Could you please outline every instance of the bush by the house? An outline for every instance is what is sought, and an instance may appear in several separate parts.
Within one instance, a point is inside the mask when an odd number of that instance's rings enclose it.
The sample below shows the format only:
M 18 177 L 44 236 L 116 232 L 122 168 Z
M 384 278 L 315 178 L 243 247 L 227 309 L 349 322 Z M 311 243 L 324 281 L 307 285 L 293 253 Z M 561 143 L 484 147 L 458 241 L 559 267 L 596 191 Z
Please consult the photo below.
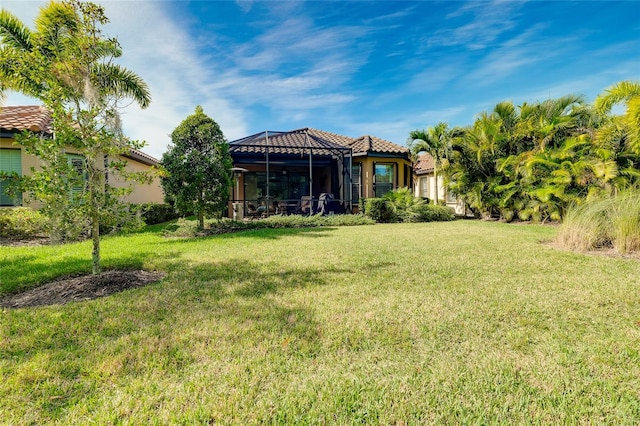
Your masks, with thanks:
M 165 229 L 165 235 L 171 237 L 191 237 L 201 235 L 208 235 L 219 234 L 237 231 L 256 229 L 295 228 L 330 227 L 345 226 L 368 225 L 375 224 L 375 221 L 370 218 L 360 214 L 330 215 L 324 216 L 319 214 L 310 216 L 296 215 L 284 216 L 286 215 L 274 215 L 264 219 L 246 222 L 240 221 L 235 221 L 226 218 L 220 219 L 211 219 L 205 220 L 205 229 L 199 230 L 195 220 L 180 219 L 175 223 L 168 225 Z
M 414 196 L 408 188 L 401 188 L 385 194 L 383 198 L 370 198 L 365 201 L 365 214 L 369 217 L 380 223 L 405 222 L 449 221 L 455 218 L 454 213 L 451 209 L 445 206 L 429 204 L 423 199 Z
M 390 200 L 383 198 L 369 198 L 365 200 L 364 206 L 365 210 L 365 215 L 370 218 L 379 223 L 390 223 L 399 221 L 395 208 Z
M 141 205 L 142 216 L 146 224 L 150 225 L 167 222 L 171 220 L 176 219 L 180 216 L 172 205 L 168 204 L 149 203 Z
M 46 234 L 49 222 L 46 216 L 36 210 L 30 208 L 20 207 L 14 208 L 0 209 L 0 237 L 15 239 L 21 239 L 39 236 Z

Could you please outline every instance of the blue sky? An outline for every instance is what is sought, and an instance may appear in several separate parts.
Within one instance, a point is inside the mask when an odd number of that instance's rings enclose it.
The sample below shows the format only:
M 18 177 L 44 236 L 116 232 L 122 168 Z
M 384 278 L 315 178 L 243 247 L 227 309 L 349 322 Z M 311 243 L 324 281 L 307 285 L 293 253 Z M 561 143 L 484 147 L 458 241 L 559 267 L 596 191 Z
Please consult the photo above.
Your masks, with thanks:
M 111 22 L 103 28 L 106 35 L 118 37 L 125 52 L 118 62 L 139 74 L 149 85 L 154 99 L 146 111 L 130 105 L 123 114 L 125 134 L 148 142 L 144 151 L 159 158 L 166 151 L 172 130 L 199 105 L 219 124 L 228 140 L 267 130 L 290 130 L 303 127 L 312 127 L 354 137 L 370 134 L 404 145 L 409 131 L 445 121 L 452 125 L 471 125 L 475 115 L 506 99 L 518 104 L 576 93 L 585 95 L 589 101 L 612 84 L 625 79 L 640 80 L 640 1 L 390 1 L 323 1 L 301 2 L 267 1 L 156 1 L 101 1 Z M 1 4 L 33 28 L 33 18 L 44 1 L 3 0 Z M 17 94 L 9 94 L 7 105 L 38 103 Z

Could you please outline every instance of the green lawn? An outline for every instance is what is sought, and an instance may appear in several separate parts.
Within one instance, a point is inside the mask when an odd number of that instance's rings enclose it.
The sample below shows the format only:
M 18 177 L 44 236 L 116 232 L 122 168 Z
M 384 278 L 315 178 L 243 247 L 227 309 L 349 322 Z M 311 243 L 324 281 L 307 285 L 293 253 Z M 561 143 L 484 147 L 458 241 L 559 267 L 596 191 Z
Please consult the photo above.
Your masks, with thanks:
M 638 424 L 640 414 L 640 261 L 559 251 L 541 243 L 554 237 L 554 227 L 459 221 L 447 223 L 401 224 L 332 228 L 247 231 L 193 240 L 165 240 L 158 231 L 104 239 L 104 265 L 166 271 L 168 275 L 162 282 L 94 301 L 42 308 L 0 310 L 0 424 L 247 424 L 264 423 L 287 424 L 475 424 L 498 423 Z M 1 290 L 4 294 L 59 275 L 90 271 L 90 246 L 85 243 L 60 247 L 0 248 Z

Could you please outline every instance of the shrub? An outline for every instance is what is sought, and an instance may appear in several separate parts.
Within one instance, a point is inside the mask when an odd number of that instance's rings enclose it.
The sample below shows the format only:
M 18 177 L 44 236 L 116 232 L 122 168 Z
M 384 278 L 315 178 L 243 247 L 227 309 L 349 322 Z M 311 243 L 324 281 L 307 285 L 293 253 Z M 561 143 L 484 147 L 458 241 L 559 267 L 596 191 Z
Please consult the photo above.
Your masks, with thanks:
M 225 233 L 244 230 L 274 228 L 304 228 L 330 226 L 345 226 L 370 225 L 376 223 L 372 219 L 359 214 L 351 215 L 332 215 L 324 216 L 319 214 L 310 216 L 296 215 L 285 216 L 283 215 L 274 215 L 264 219 L 245 222 L 228 219 L 210 219 L 205 221 L 205 229 L 199 231 L 196 220 L 179 219 L 175 224 L 171 224 L 165 227 L 165 235 L 172 237 L 192 237 L 200 235 L 208 235 Z
M 455 219 L 455 215 L 453 209 L 445 206 L 430 204 L 423 204 L 418 206 L 415 212 L 416 213 L 414 221 L 419 222 L 444 221 L 451 221 Z
M 411 191 L 407 188 L 401 188 L 385 194 L 383 198 L 374 198 L 366 200 L 365 207 L 365 214 L 376 221 L 381 223 L 398 222 L 415 222 L 448 221 L 453 220 L 455 217 L 453 210 L 445 206 L 429 204 L 419 197 L 415 197 Z
M 163 223 L 179 218 L 180 216 L 173 206 L 169 204 L 147 203 L 140 206 L 142 213 L 142 217 L 144 221 L 147 225 L 151 225 L 161 223 Z
M 391 201 L 385 198 L 368 198 L 365 202 L 365 215 L 377 222 L 382 223 L 388 223 L 397 222 L 399 219 L 396 213 L 396 209 Z
M 0 237 L 16 239 L 30 238 L 37 236 L 41 236 L 47 232 L 49 221 L 46 216 L 36 210 L 24 207 L 0 209 Z
M 624 191 L 615 196 L 586 201 L 582 204 L 569 207 L 557 236 L 557 242 L 564 247 L 571 249 L 585 251 L 601 248 L 614 248 L 621 253 L 626 253 L 634 251 L 640 251 L 640 189 L 636 188 Z

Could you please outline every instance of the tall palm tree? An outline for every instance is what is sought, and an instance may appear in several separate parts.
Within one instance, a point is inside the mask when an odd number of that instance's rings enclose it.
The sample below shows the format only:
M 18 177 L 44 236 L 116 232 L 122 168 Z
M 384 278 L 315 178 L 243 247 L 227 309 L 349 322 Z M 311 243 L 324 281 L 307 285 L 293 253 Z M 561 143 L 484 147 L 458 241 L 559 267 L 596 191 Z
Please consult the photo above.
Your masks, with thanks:
M 147 85 L 138 75 L 115 63 L 110 60 L 121 56 L 122 52 L 116 39 L 94 38 L 91 42 L 79 40 L 77 35 L 79 27 L 83 25 L 82 14 L 96 17 L 102 25 L 107 22 L 106 18 L 98 16 L 103 12 L 100 8 L 90 3 L 72 2 L 52 2 L 41 9 L 36 21 L 35 31 L 30 29 L 14 15 L 5 9 L 0 10 L 0 76 L 6 87 L 45 100 L 51 87 L 50 78 L 52 77 L 66 89 L 63 94 L 69 101 L 94 101 L 101 97 L 104 103 L 105 99 L 127 98 L 132 99 L 144 109 L 150 104 L 151 96 Z
M 434 197 L 435 204 L 438 204 L 439 198 L 438 170 L 451 148 L 451 133 L 446 123 L 441 122 L 425 130 L 417 130 L 411 131 L 409 136 L 410 144 L 410 149 L 415 156 L 421 152 L 426 152 L 431 155 L 434 159 L 435 199 Z
M 93 244 L 93 274 L 100 272 L 100 226 L 105 217 L 116 215 L 117 197 L 112 197 L 104 175 L 110 170 L 117 174 L 123 169 L 123 164 L 106 160 L 109 155 L 117 156 L 136 146 L 133 142 L 124 139 L 119 128 L 118 103 L 123 98 L 131 99 L 145 109 L 152 100 L 147 85 L 138 75 L 111 61 L 122 53 L 117 40 L 103 37 L 99 27 L 109 22 L 101 6 L 79 0 L 69 0 L 60 2 L 52 1 L 42 8 L 35 21 L 35 30 L 31 30 L 7 10 L 0 11 L 0 80 L 6 88 L 16 90 L 40 99 L 52 113 L 55 149 L 47 148 L 36 138 L 24 141 L 28 149 L 40 156 L 50 165 L 42 168 L 43 178 L 58 179 L 68 173 L 75 173 L 68 166 L 64 152 L 67 146 L 73 146 L 83 158 L 86 187 L 82 195 L 82 202 L 71 205 L 90 221 Z M 69 183 L 62 180 L 59 186 L 47 184 L 48 196 L 54 205 L 50 210 L 59 209 L 70 201 L 62 189 Z

